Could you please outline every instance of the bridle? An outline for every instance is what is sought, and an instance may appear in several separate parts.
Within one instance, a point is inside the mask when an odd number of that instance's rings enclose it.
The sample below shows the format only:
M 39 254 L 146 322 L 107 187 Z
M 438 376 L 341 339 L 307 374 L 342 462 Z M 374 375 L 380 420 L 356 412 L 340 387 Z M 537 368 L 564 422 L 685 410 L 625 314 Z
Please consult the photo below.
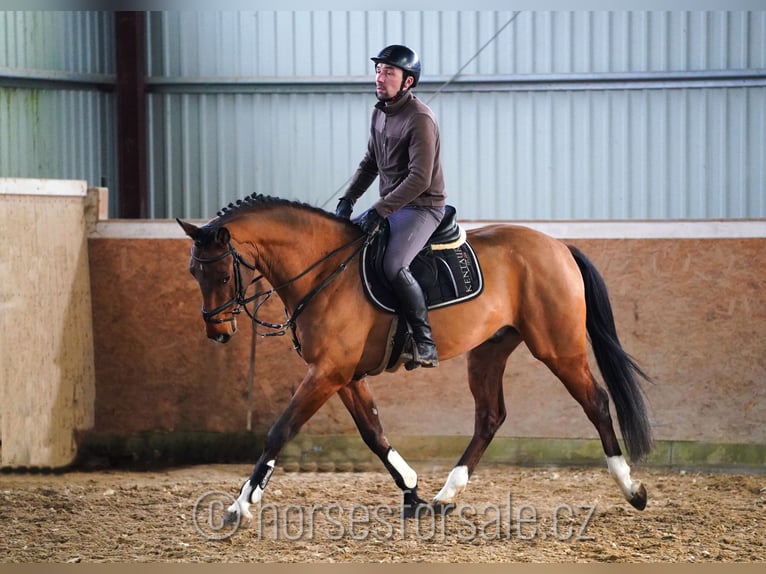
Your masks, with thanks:
M 250 283 L 245 286 L 242 280 L 241 266 L 257 272 L 256 266 L 245 260 L 229 241 L 226 250 L 216 256 L 209 258 L 202 258 L 195 255 L 192 247 L 191 258 L 200 263 L 214 263 L 231 256 L 233 260 L 234 294 L 228 301 L 211 310 L 206 310 L 203 303 L 201 311 L 203 319 L 206 323 L 218 324 L 236 321 L 236 316 L 244 310 L 253 322 L 273 332 L 257 333 L 260 337 L 286 335 L 288 329 L 292 330 L 297 351 L 299 347 L 294 332 L 296 319 L 313 298 L 333 281 L 348 265 L 372 240 L 373 234 L 360 236 L 338 247 L 319 259 L 297 275 L 278 286 L 247 296 L 247 289 L 265 277 L 261 274 L 252 279 Z M 361 243 L 334 271 L 308 292 L 301 300 L 285 322 L 277 324 L 262 320 L 257 317 L 258 312 L 264 303 L 275 293 L 299 279 L 327 260 L 355 243 Z M 219 315 L 232 307 L 231 316 L 222 319 Z M 246 306 L 257 300 L 252 311 Z

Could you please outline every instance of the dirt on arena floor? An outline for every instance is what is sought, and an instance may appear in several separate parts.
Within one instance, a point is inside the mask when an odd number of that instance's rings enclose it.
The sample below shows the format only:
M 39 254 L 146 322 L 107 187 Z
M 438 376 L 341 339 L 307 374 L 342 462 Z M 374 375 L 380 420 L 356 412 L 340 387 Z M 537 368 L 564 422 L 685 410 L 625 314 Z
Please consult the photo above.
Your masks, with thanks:
M 211 465 L 145 472 L 73 472 L 62 474 L 0 474 L 0 554 L 5 562 L 526 562 L 761 562 L 766 560 L 766 475 L 704 473 L 635 468 L 632 477 L 643 481 L 649 491 L 649 506 L 641 513 L 624 501 L 605 468 L 523 468 L 507 466 L 479 466 L 455 511 L 446 518 L 425 513 L 418 521 L 399 518 L 400 494 L 386 472 L 288 473 L 278 467 L 267 490 L 263 506 L 253 508 L 254 520 L 247 525 L 222 526 L 219 514 L 251 470 L 246 465 Z M 429 499 L 442 487 L 449 467 L 420 468 L 420 495 Z

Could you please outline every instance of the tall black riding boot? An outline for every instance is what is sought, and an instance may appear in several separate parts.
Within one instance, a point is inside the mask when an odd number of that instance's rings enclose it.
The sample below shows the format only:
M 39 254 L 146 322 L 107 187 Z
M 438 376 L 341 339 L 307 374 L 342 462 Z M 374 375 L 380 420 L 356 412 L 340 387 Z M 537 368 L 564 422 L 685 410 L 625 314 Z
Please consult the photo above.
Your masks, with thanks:
M 436 367 L 439 361 L 435 344 L 432 337 L 431 327 L 428 320 L 427 307 L 421 287 L 411 273 L 408 267 L 403 267 L 392 282 L 392 286 L 397 297 L 402 306 L 402 310 L 412 330 L 416 348 L 416 354 L 415 361 L 424 367 Z

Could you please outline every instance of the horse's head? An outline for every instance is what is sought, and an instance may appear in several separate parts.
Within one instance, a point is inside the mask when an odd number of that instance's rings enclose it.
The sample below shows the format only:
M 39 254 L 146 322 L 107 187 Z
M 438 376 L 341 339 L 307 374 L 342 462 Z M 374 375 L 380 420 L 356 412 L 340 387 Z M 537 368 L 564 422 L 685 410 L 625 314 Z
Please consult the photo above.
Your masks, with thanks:
M 241 310 L 245 302 L 245 291 L 255 267 L 246 262 L 232 246 L 230 231 L 224 226 L 213 227 L 209 226 L 198 227 L 190 223 L 177 219 L 180 226 L 193 241 L 189 263 L 189 271 L 198 283 L 203 298 L 202 313 L 208 338 L 221 343 L 228 342 L 237 329 L 236 316 Z

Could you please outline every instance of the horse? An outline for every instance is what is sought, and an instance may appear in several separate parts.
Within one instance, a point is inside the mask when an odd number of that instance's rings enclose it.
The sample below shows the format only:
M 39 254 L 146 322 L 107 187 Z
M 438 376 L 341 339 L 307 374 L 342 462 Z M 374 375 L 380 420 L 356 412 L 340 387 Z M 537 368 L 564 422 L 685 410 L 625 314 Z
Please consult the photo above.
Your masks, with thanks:
M 330 397 L 337 394 L 353 419 L 366 446 L 377 455 L 403 494 L 402 517 L 416 517 L 419 508 L 449 513 L 467 487 L 469 479 L 506 416 L 502 378 L 508 358 L 521 343 L 560 380 L 598 432 L 609 472 L 626 500 L 639 511 L 647 505 L 646 487 L 633 479 L 613 426 L 609 408 L 611 396 L 626 450 L 632 462 L 644 458 L 654 445 L 641 380 L 651 380 L 620 343 L 605 282 L 595 266 L 579 249 L 531 228 L 512 224 L 492 224 L 467 231 L 467 239 L 484 267 L 484 286 L 480 297 L 429 312 L 433 333 L 442 361 L 467 353 L 468 384 L 475 406 L 474 431 L 466 448 L 430 504 L 418 495 L 418 475 L 386 438 L 366 376 L 381 364 L 393 316 L 369 303 L 354 261 L 369 238 L 355 223 L 305 203 L 255 194 L 221 209 L 213 219 L 201 226 L 176 219 L 187 236 L 193 240 L 188 267 L 202 294 L 202 314 L 208 339 L 224 344 L 236 333 L 237 317 L 243 310 L 258 324 L 274 329 L 273 335 L 292 332 L 295 345 L 307 365 L 306 373 L 283 412 L 269 429 L 262 452 L 227 513 L 227 521 L 253 518 L 249 508 L 261 501 L 282 448 Z M 285 306 L 286 322 L 274 325 L 257 318 L 257 309 L 274 293 Z M 608 391 L 594 379 L 586 354 L 588 339 Z M 248 287 L 265 279 L 272 288 L 247 296 Z

